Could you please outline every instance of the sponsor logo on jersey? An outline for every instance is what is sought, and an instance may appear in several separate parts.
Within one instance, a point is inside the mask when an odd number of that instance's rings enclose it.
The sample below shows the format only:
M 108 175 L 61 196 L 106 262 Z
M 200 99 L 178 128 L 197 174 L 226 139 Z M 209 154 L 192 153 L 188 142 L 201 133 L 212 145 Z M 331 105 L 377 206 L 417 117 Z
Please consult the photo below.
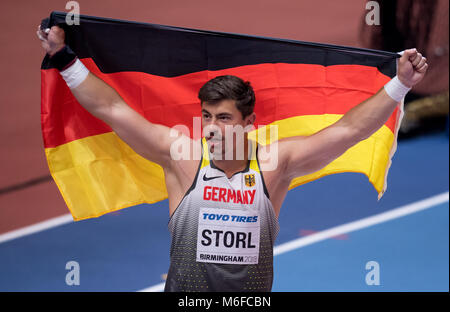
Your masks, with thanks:
M 197 240 L 197 256 L 196 261 L 201 262 L 235 264 L 258 264 L 259 258 L 260 236 L 260 217 L 258 211 L 242 209 L 210 208 L 202 207 L 199 212 Z
M 217 178 L 221 178 L 223 176 L 217 176 L 207 177 L 205 173 L 203 176 L 203 181 L 207 181 L 212 180 Z

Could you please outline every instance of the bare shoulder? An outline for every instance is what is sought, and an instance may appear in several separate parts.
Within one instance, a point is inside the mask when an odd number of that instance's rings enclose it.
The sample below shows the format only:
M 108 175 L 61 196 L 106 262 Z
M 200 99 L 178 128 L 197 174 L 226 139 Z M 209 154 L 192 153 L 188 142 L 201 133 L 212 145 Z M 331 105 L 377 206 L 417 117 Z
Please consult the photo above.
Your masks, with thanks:
M 189 138 L 178 142 L 180 145 L 176 146 L 176 143 L 172 146 L 171 159 L 169 166 L 164 167 L 165 181 L 168 194 L 170 214 L 172 214 L 174 210 L 194 181 L 201 159 L 202 152 L 200 140 L 193 140 Z M 185 149 L 184 155 L 179 155 L 182 153 L 181 146 Z M 187 150 L 189 145 L 189 151 Z M 176 152 L 175 149 L 179 149 Z
M 185 178 L 189 180 L 195 176 L 202 154 L 201 139 L 194 140 L 188 137 L 183 136 L 173 143 L 170 149 L 170 155 L 171 159 L 169 165 L 164 169 L 166 173 L 173 174 L 177 176 L 180 180 Z
M 285 173 L 286 167 L 286 162 L 281 155 L 279 147 L 273 144 L 271 145 L 259 146 L 258 151 L 258 157 L 259 167 L 261 172 L 273 207 L 276 215 L 278 215 L 290 184 L 290 180 Z
M 272 178 L 278 180 L 283 179 L 286 168 L 286 144 L 281 140 L 271 144 L 263 145 L 259 145 L 258 150 L 258 159 L 260 170 L 263 172 L 266 183 L 270 183 Z

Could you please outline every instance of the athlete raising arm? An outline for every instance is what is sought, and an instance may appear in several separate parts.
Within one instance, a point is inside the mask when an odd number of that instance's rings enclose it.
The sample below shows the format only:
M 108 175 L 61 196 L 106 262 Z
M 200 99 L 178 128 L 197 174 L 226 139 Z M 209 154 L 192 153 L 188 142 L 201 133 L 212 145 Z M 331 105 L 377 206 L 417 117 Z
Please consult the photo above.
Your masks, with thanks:
M 78 71 L 81 64 L 79 60 L 73 64 L 73 60 L 77 60 L 73 54 L 70 62 L 61 66 L 70 67 L 75 70 L 77 74 L 82 76 L 83 81 L 79 81 L 75 78 L 69 86 L 74 96 L 81 105 L 94 116 L 106 122 L 121 139 L 125 142 L 136 152 L 145 158 L 162 166 L 165 174 L 166 184 L 171 186 L 168 190 L 170 215 L 175 210 L 176 206 L 192 182 L 199 161 L 185 160 L 173 161 L 170 156 L 170 146 L 177 138 L 169 135 L 171 129 L 165 126 L 151 123 L 126 104 L 119 94 L 111 87 L 93 74 L 82 68 Z M 52 59 L 59 56 L 65 61 L 67 57 L 65 42 L 65 31 L 56 25 L 44 32 L 38 25 L 38 36 L 42 42 L 42 46 Z M 67 74 L 76 77 L 68 68 Z M 190 140 L 190 138 L 182 136 L 185 140 Z M 55 56 L 56 52 L 61 53 Z
M 265 153 L 277 158 L 278 167 L 268 170 L 271 159 L 257 163 L 258 155 L 266 151 L 271 146 L 259 147 L 256 151 L 256 160 L 250 160 L 246 152 L 244 159 L 214 159 L 209 156 L 217 151 L 218 147 L 223 147 L 222 154 L 230 150 L 234 153 L 237 147 L 234 141 L 230 146 L 219 133 L 225 133 L 226 126 L 249 126 L 255 122 L 254 106 L 255 96 L 250 84 L 235 76 L 220 76 L 210 80 L 199 91 L 202 116 L 202 127 L 221 130 L 204 131 L 208 146 L 180 134 L 181 138 L 196 148 L 192 153 L 201 154 L 203 159 L 174 160 L 170 153 L 172 144 L 180 138 L 170 136 L 170 128 L 149 122 L 127 105 L 114 89 L 88 71 L 64 43 L 65 34 L 61 28 L 55 26 L 47 30 L 38 29 L 37 33 L 43 47 L 81 105 L 92 114 L 105 122 L 128 144 L 139 154 L 163 167 L 168 194 L 170 215 L 169 228 L 172 234 L 171 262 L 166 283 L 166 291 L 206 290 L 213 291 L 271 291 L 273 276 L 273 246 L 278 230 L 278 215 L 292 179 L 319 170 L 341 155 L 352 146 L 370 136 L 384 124 L 411 87 L 418 83 L 424 76 L 428 66 L 424 57 L 414 49 L 405 50 L 398 64 L 398 75 L 371 97 L 350 110 L 337 122 L 313 135 L 278 140 L 278 154 Z M 252 145 L 245 136 L 244 151 Z M 255 279 L 259 282 L 257 287 L 252 286 Z M 194 280 L 188 277 L 194 275 L 198 277 Z M 232 226 L 226 226 L 227 222 L 232 222 Z

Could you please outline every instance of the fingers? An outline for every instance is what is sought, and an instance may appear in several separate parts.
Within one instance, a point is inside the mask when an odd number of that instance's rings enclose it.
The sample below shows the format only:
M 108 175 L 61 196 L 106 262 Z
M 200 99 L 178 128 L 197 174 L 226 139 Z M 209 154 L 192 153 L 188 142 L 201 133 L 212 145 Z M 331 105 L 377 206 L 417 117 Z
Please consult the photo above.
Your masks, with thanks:
M 46 36 L 45 35 L 42 31 L 40 27 L 40 25 L 38 25 L 38 28 L 36 32 L 39 39 L 39 40 L 44 41 L 46 40 Z
M 428 66 L 426 57 L 423 57 L 422 54 L 416 51 L 416 53 L 411 53 L 410 57 L 409 55 L 409 60 L 414 68 L 417 72 L 423 73 L 427 70 Z
M 402 61 L 410 61 L 410 60 L 415 58 L 416 57 L 418 52 L 417 51 L 414 47 L 413 49 L 408 49 L 403 51 L 401 58 Z
M 426 72 L 428 66 L 426 57 L 423 57 L 421 53 L 417 52 L 417 53 L 411 55 L 409 59 L 412 65 L 417 72 L 422 73 Z
M 415 70 L 422 73 L 426 71 L 428 67 L 427 60 L 425 57 L 414 48 L 413 49 L 409 49 L 402 51 L 401 55 L 401 61 L 406 62 L 410 62 L 412 66 L 413 66 Z
M 423 73 L 427 70 L 428 66 L 428 65 L 426 62 L 425 64 L 419 67 L 416 67 L 416 70 L 421 73 Z
M 39 40 L 44 41 L 45 41 L 45 38 L 41 35 L 39 31 L 36 32 L 39 39 Z
M 48 28 L 44 30 L 42 30 L 40 25 L 38 25 L 37 35 L 40 40 L 42 41 L 46 41 L 48 36 L 48 34 L 50 31 L 50 29 Z
M 410 58 L 411 64 L 415 67 L 417 67 L 419 64 L 423 59 L 422 54 L 420 53 L 416 53 L 415 56 L 411 57 Z
M 425 57 L 421 57 L 418 64 L 416 65 L 412 64 L 417 68 L 415 69 L 418 69 L 422 67 L 426 64 L 427 59 Z

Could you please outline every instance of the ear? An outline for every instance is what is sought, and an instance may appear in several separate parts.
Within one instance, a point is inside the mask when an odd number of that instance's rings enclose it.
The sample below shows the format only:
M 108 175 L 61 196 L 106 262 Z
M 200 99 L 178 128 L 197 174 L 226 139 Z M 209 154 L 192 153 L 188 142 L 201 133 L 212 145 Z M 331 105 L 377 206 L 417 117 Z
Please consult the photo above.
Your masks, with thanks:
M 245 122 L 246 126 L 251 125 L 253 125 L 256 119 L 256 115 L 254 112 L 252 113 L 248 116 L 247 115 L 246 120 Z

